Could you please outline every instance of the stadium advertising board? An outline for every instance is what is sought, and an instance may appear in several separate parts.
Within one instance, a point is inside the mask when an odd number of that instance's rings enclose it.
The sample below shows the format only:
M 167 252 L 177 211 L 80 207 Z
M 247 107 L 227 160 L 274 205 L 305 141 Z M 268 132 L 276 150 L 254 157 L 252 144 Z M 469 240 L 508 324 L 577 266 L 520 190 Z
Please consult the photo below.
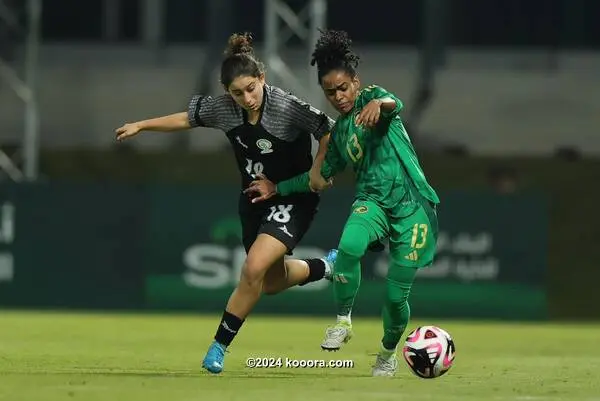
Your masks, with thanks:
M 458 192 L 443 194 L 439 212 L 440 227 L 437 258 L 433 266 L 421 270 L 411 296 L 411 307 L 415 315 L 450 317 L 542 318 L 546 316 L 546 298 L 543 284 L 546 261 L 546 211 L 538 198 L 531 196 L 500 197 L 492 194 Z M 183 308 L 209 312 L 221 310 L 238 279 L 246 255 L 239 241 L 241 229 L 236 215 L 237 193 L 236 189 L 218 190 L 219 198 L 207 198 L 201 189 L 188 188 L 176 191 L 159 190 L 154 195 L 147 230 L 145 264 L 150 267 L 146 282 L 146 303 L 152 308 Z M 351 190 L 335 189 L 323 196 L 318 215 L 312 227 L 294 253 L 294 257 L 305 258 L 320 257 L 336 245 L 352 201 Z M 265 296 L 257 307 L 261 312 L 281 313 L 334 314 L 331 285 L 325 280 L 273 296 Z M 363 262 L 363 278 L 354 313 L 379 315 L 381 305 L 381 290 L 387 269 L 388 253 L 369 253 Z
M 236 212 L 239 189 L 230 187 L 209 189 L 197 186 L 125 186 L 98 184 L 42 183 L 0 186 L 0 304 L 4 306 L 182 309 L 210 312 L 220 312 L 239 277 L 245 254 L 239 240 L 241 228 Z M 411 309 L 416 316 L 507 318 L 533 319 L 546 317 L 545 279 L 547 246 L 547 212 L 538 198 L 529 195 L 501 197 L 490 194 L 458 192 L 441 194 L 438 252 L 434 266 L 421 270 L 411 293 Z M 294 254 L 298 258 L 319 258 L 336 245 L 352 202 L 352 191 L 345 189 L 334 189 L 324 195 L 316 219 Z M 332 285 L 324 280 L 261 299 L 258 312 L 302 314 L 334 314 Z M 367 254 L 363 261 L 363 277 L 354 314 L 379 315 L 388 254 L 384 252 Z

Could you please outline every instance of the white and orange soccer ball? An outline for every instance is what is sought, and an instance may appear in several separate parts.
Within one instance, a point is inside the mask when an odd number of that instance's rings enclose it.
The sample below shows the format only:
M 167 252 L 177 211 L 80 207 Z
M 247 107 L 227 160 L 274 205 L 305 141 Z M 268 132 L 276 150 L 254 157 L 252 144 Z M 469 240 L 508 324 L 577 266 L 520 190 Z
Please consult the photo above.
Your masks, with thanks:
M 412 331 L 406 339 L 403 349 L 403 356 L 409 367 L 414 374 L 419 377 L 428 379 L 442 376 L 452 367 L 455 356 L 455 345 L 453 340 L 449 333 L 439 327 L 433 326 L 421 326 Z

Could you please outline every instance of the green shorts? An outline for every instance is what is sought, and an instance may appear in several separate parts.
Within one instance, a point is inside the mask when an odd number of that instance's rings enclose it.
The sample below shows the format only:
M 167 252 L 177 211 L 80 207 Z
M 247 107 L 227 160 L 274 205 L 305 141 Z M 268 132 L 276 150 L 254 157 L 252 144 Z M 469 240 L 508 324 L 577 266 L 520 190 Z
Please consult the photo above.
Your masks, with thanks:
M 347 221 L 346 225 L 353 224 L 361 224 L 369 229 L 369 242 L 381 241 L 387 238 L 389 242 L 391 263 L 397 265 L 421 268 L 431 265 L 436 254 L 438 231 L 438 223 L 436 209 L 429 202 L 425 201 L 416 205 L 406 206 L 400 205 L 392 210 L 386 210 L 373 201 L 363 200 L 358 200 L 353 203 L 351 214 Z

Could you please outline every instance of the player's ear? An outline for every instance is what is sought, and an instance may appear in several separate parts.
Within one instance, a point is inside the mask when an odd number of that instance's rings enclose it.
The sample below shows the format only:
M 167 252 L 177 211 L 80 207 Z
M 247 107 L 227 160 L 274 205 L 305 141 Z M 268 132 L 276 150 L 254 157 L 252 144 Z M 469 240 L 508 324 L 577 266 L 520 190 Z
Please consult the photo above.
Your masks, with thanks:
M 354 86 L 355 91 L 358 91 L 360 88 L 360 84 L 361 86 L 360 80 L 357 74 L 352 78 L 352 82 Z
M 259 82 L 263 85 L 265 84 L 265 74 L 264 72 L 260 74 L 258 78 Z

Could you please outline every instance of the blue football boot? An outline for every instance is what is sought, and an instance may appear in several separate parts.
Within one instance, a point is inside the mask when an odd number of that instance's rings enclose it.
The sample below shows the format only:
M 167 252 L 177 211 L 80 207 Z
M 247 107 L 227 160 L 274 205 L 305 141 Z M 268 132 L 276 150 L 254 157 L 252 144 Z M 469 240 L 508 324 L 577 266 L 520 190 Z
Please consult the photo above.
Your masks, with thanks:
M 224 363 L 224 356 L 226 351 L 226 347 L 219 343 L 214 341 L 209 347 L 205 357 L 202 364 L 202 367 L 207 370 L 211 373 L 217 374 L 222 372 Z

